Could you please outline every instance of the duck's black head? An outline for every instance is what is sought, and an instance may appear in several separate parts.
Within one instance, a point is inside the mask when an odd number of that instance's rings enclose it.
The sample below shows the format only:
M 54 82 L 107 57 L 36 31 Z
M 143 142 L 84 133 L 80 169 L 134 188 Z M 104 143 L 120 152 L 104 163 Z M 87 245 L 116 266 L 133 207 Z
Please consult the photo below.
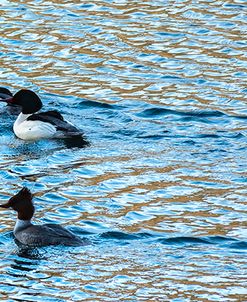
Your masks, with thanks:
M 18 193 L 9 199 L 7 203 L 0 205 L 0 207 L 5 208 L 11 208 L 18 213 L 18 219 L 25 220 L 30 220 L 32 217 L 34 213 L 34 206 L 32 200 L 33 196 L 29 190 L 25 187 L 23 187 Z
M 25 114 L 30 114 L 34 113 L 38 111 L 42 108 L 42 103 L 40 99 L 37 94 L 30 90 L 24 89 L 23 89 L 19 91 L 12 97 L 12 99 L 11 103 L 14 104 L 18 105 L 22 107 L 22 113 Z

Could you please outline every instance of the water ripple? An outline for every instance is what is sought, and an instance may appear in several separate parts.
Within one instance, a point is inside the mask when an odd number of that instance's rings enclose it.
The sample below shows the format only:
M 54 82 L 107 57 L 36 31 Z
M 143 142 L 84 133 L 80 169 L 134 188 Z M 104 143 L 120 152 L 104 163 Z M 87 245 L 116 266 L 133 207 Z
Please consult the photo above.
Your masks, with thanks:
M 118 301 L 123 300 L 188 301 L 244 301 L 246 296 L 246 207 L 246 92 L 246 5 L 244 0 L 223 2 L 217 1 L 176 1 L 172 3 L 165 1 L 116 1 L 100 0 L 84 3 L 80 1 L 2 0 L 0 6 L 0 24 L 1 86 L 9 88 L 13 93 L 22 88 L 32 89 L 41 96 L 45 109 L 58 110 L 85 133 L 88 144 L 61 140 L 55 141 L 24 142 L 13 136 L 12 125 L 19 110 L 0 103 L 1 133 L 0 153 L 1 199 L 6 200 L 24 185 L 33 190 L 36 209 L 36 223 L 58 222 L 89 241 L 89 245 L 74 249 L 61 247 L 32 250 L 21 249 L 14 243 L 12 231 L 15 215 L 3 210 L 1 217 L 0 251 L 1 255 L 0 268 L 1 300 L 36 301 Z

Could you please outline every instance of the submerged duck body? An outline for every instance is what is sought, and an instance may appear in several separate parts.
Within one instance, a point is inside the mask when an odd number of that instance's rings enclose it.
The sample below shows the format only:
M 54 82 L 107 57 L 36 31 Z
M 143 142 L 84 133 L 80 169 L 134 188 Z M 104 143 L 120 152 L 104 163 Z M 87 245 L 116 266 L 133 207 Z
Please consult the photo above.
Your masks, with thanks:
M 19 105 L 21 108 L 21 112 L 14 123 L 13 129 L 16 136 L 23 140 L 34 140 L 56 138 L 66 138 L 81 137 L 83 136 L 82 132 L 69 122 L 65 120 L 61 114 L 57 111 L 38 112 L 42 107 L 42 103 L 40 99 L 33 91 L 25 89 L 20 90 L 13 96 L 8 94 L 8 89 L 0 88 L 0 101 L 6 102 L 9 104 Z
M 11 98 L 13 95 L 10 91 L 9 89 L 2 87 L 0 87 L 0 99 L 2 100 Z
M 50 224 L 36 225 L 32 224 L 31 220 L 34 214 L 35 209 L 32 200 L 32 193 L 25 187 L 15 195 L 9 199 L 7 203 L 0 205 L 0 207 L 5 208 L 11 208 L 18 213 L 18 218 L 15 225 L 14 230 L 14 235 L 18 242 L 24 245 L 33 246 L 65 245 L 66 246 L 78 246 L 85 245 L 85 243 L 82 239 L 66 229 L 60 225 L 56 224 Z
M 13 96 L 12 92 L 8 89 L 3 87 L 0 87 L 0 101 L 5 102 L 6 102 L 8 106 L 7 105 L 7 110 L 10 115 L 18 115 L 21 111 L 21 107 L 12 103 L 8 101 L 11 101 L 13 97 Z M 6 109 L 3 111 L 2 109 L 0 112 L 1 115 L 6 115 Z

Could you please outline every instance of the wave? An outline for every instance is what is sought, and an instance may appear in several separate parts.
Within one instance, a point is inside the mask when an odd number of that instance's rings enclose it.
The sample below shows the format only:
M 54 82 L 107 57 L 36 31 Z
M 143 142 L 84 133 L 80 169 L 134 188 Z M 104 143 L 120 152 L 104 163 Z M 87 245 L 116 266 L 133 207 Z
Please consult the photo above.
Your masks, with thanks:
M 164 245 L 176 246 L 193 245 L 215 245 L 228 248 L 239 249 L 244 250 L 242 249 L 247 249 L 247 241 L 243 241 L 235 238 L 230 237 L 218 236 L 203 236 L 199 237 L 191 236 L 175 236 L 169 237 L 165 236 L 161 236 L 157 234 L 152 234 L 147 232 L 135 233 L 128 233 L 117 231 L 107 231 L 99 235 L 99 238 L 104 239 L 111 240 L 124 241 L 126 242 L 136 240 L 144 240 L 149 243 L 155 242 Z

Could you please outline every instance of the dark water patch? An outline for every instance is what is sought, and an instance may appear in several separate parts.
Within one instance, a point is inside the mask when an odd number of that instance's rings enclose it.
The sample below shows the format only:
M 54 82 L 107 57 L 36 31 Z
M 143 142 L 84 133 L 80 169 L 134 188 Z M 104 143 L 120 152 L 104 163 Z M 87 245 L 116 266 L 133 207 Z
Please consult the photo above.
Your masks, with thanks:
M 193 140 L 189 139 L 184 141 L 181 143 L 193 146 L 197 144 L 197 142 Z
M 74 136 L 76 137 L 66 138 L 62 139 L 63 142 L 65 147 L 69 149 L 74 148 L 82 148 L 89 147 L 90 145 L 90 143 L 87 138 L 86 138 L 82 136 Z
M 128 233 L 117 231 L 107 231 L 99 234 L 99 238 L 104 239 L 110 240 L 127 241 L 144 240 L 148 244 L 152 244 L 153 242 L 157 242 L 164 245 L 174 246 L 179 245 L 196 245 L 200 244 L 205 245 L 203 244 L 210 245 L 215 245 L 223 247 L 234 247 L 243 249 L 247 247 L 247 243 L 234 238 L 221 236 L 207 236 L 203 237 L 183 236 L 173 236 L 175 237 L 160 236 L 160 234 L 155 234 L 147 232 L 133 233 Z
M 220 136 L 216 134 L 201 134 L 197 136 L 200 138 L 219 138 Z
M 126 240 L 135 240 L 140 239 L 139 235 L 135 234 L 131 234 L 115 231 L 109 231 L 104 233 L 103 232 L 100 236 L 101 238 L 108 239 Z
M 160 35 L 164 37 L 178 38 L 179 36 L 179 38 L 185 36 L 183 33 L 167 32 L 155 32 L 155 34 Z
M 208 153 L 226 153 L 229 151 L 222 149 L 217 149 L 219 148 L 215 149 L 210 149 L 209 148 Z
M 189 139 L 184 140 L 182 143 L 193 145 L 194 145 L 199 142 L 194 140 L 196 139 L 220 139 L 225 138 L 240 139 L 246 136 L 240 133 L 230 133 L 223 135 L 219 131 L 218 133 L 220 134 L 213 133 L 215 134 L 209 133 L 204 133 L 192 135 L 189 131 L 188 135 L 184 135 L 174 134 L 173 132 L 166 130 L 165 130 L 161 132 L 165 134 L 148 134 L 144 135 L 136 134 L 139 132 L 135 131 L 136 135 L 134 136 L 138 138 L 148 139 L 159 140 L 163 138 L 182 138 L 186 137 Z
M 83 230 L 83 233 L 85 228 L 86 228 L 89 233 L 89 234 L 94 233 L 104 232 L 107 228 L 108 227 L 106 227 L 101 223 L 96 221 L 88 220 L 83 220 L 83 223 L 85 226 Z M 80 234 L 79 232 L 78 234 Z
M 245 137 L 243 134 L 238 132 L 234 133 L 224 132 L 224 135 L 221 135 L 221 137 L 230 138 L 236 139 L 240 139 Z M 217 133 L 221 133 L 223 132 L 219 132 Z
M 27 174 L 21 175 L 21 173 L 12 172 L 10 169 L 9 172 L 14 174 L 18 175 L 20 179 L 25 180 L 31 180 L 47 176 L 47 172 L 48 174 L 47 170 L 46 172 L 35 173 L 31 174 Z
M 123 128 L 124 129 L 115 130 L 117 131 L 112 131 L 110 135 L 113 134 L 120 135 L 124 136 L 131 137 L 137 136 L 140 137 L 138 134 L 139 131 L 135 130 L 134 130 Z
M 236 242 L 229 245 L 228 247 L 230 248 L 243 250 L 247 250 L 247 242 L 245 241 L 239 241 L 241 242 Z
M 246 6 L 241 4 L 234 4 L 230 3 L 226 3 L 222 5 L 224 6 L 222 7 L 234 9 L 238 9 L 242 10 L 242 9 L 246 8 Z
M 79 236 L 81 237 L 83 236 L 87 236 L 87 235 L 89 236 L 94 235 L 97 233 L 94 231 L 92 231 L 84 229 L 77 227 L 69 227 L 68 229 L 73 233 L 74 233 Z
M 159 238 L 157 241 L 162 244 L 169 245 L 176 245 L 193 244 L 210 244 L 212 243 L 205 238 L 189 237 L 184 236 L 186 237 L 179 237 L 163 238 Z
M 94 7 L 94 4 L 80 4 L 79 7 L 84 9 L 88 9 Z
M 191 116 L 185 116 L 180 118 L 180 121 L 185 122 L 193 122 L 195 120 L 195 116 L 193 115 L 189 115 Z M 209 123 L 213 123 L 213 121 L 211 121 L 204 116 L 204 117 L 197 116 L 197 120 L 201 120 L 199 121 L 202 122 L 209 124 Z
M 156 108 L 152 108 L 146 109 L 141 112 L 136 114 L 139 117 L 152 118 L 156 116 L 160 116 L 175 115 L 189 117 L 200 118 L 217 117 L 226 116 L 225 114 L 219 111 L 204 111 L 188 112 L 178 111 L 170 109 L 155 107 Z
M 221 236 L 214 236 L 198 237 L 194 237 L 180 236 L 182 237 L 161 238 L 160 237 L 157 241 L 162 244 L 169 245 L 196 245 L 200 244 L 213 245 L 218 246 L 222 248 L 231 248 L 246 249 L 247 247 L 247 243 L 234 238 Z
M 84 101 L 83 101 L 79 103 L 79 107 L 82 108 L 87 108 L 91 107 L 105 109 L 110 109 L 115 110 L 121 108 L 121 106 L 113 104 L 104 103 L 95 101 L 91 101 L 88 100 Z
M 36 269 L 37 267 L 37 262 L 31 261 L 24 261 L 16 259 L 15 260 L 11 265 L 11 269 L 15 270 L 21 272 L 19 271 L 26 272 L 30 272 Z M 22 252 L 23 253 L 18 253 L 18 256 L 21 258 L 27 258 L 27 255 L 26 253 Z M 30 254 L 28 257 L 28 258 L 32 260 L 37 259 L 34 253 Z M 10 272 L 9 274 L 16 277 L 18 276 L 22 276 L 23 275 L 19 275 L 13 272 Z
M 141 131 L 136 131 L 136 133 L 135 137 L 139 139 L 151 139 L 158 140 L 164 138 L 173 138 L 180 139 L 185 137 L 185 135 L 182 135 L 169 130 L 165 130 L 161 129 L 161 131 L 158 131 L 154 130 L 152 134 L 146 132 L 152 132 L 150 131 L 146 130 L 143 134 L 139 132 Z
M 157 134 L 151 135 L 152 134 L 148 135 L 135 135 L 136 137 L 137 138 L 150 140 L 149 139 L 156 141 L 154 140 L 160 140 L 166 138 L 164 137 L 168 137 L 167 135 Z
M 108 231 L 100 234 L 99 237 L 100 238 L 112 240 L 126 241 L 141 240 L 152 239 L 157 238 L 158 235 L 147 232 L 131 233 L 122 232 L 118 231 Z
M 227 242 L 239 241 L 237 239 L 229 237 L 221 236 L 209 236 L 207 237 L 206 237 L 209 242 L 210 240 L 210 242 L 215 244 L 219 244 Z
M 162 79 L 175 80 L 179 80 L 184 81 L 184 79 L 180 77 L 176 76 L 166 75 L 161 77 Z
M 229 116 L 235 119 L 244 120 L 246 120 L 247 118 L 247 116 L 235 115 L 231 116 Z
M 219 131 L 221 132 L 213 133 L 202 133 L 195 136 L 198 138 L 209 138 L 218 139 L 225 138 L 240 139 L 244 137 L 244 135 L 240 133 L 230 133 Z

